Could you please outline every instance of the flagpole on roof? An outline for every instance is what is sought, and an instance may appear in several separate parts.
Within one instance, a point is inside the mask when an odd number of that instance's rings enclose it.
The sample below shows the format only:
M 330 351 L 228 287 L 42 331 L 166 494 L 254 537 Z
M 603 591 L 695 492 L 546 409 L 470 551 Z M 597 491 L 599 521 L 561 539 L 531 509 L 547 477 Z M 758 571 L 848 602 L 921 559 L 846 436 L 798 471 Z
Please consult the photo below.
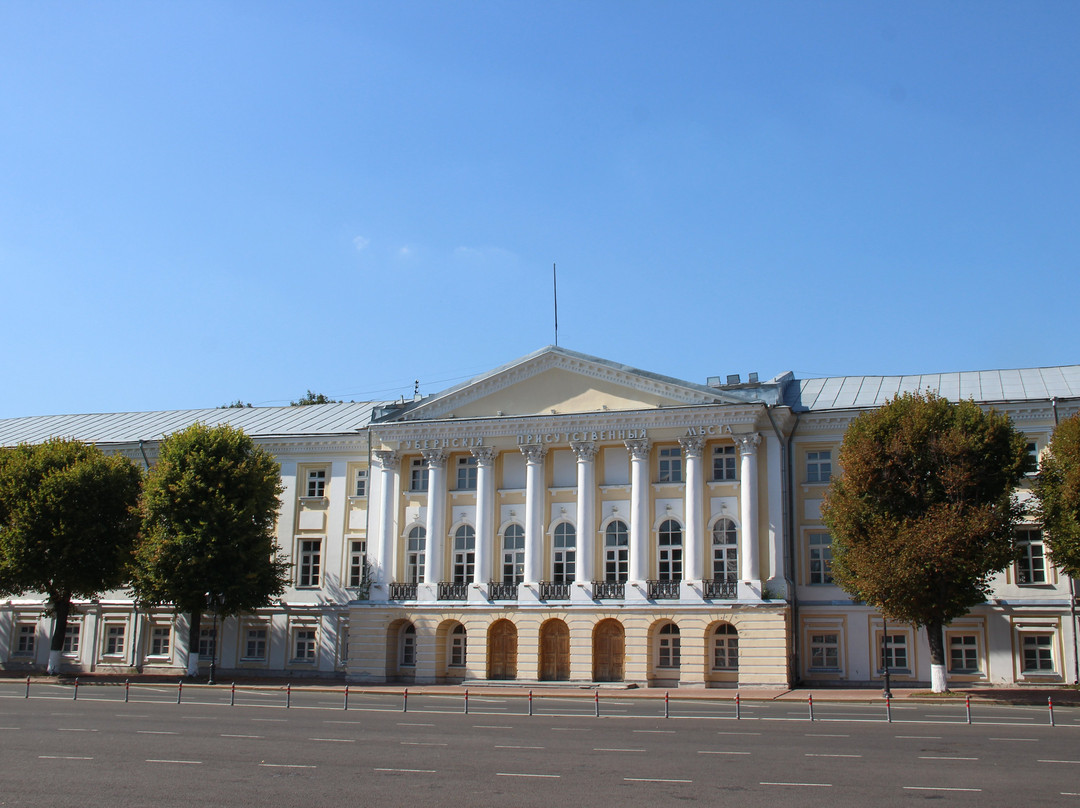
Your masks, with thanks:
M 555 338 L 554 343 L 557 348 L 558 345 L 558 320 L 557 297 L 557 282 L 556 265 L 553 261 L 553 282 L 554 304 L 554 326 Z

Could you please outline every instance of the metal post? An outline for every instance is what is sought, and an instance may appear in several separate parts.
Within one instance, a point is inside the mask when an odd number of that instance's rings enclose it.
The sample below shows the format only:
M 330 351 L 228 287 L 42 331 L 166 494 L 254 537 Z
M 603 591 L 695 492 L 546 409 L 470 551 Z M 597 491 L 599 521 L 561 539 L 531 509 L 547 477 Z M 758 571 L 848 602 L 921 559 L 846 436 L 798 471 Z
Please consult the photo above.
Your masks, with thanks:
M 970 725 L 972 722 L 971 711 L 970 694 L 967 694 L 965 699 L 966 709 L 966 723 Z
M 79 680 L 77 676 L 74 684 L 73 697 L 73 701 L 77 699 L 78 694 Z
M 1048 697 L 1049 719 L 1050 726 L 1055 726 L 1055 722 L 1053 710 L 1053 706 L 1052 697 Z
M 886 704 L 887 722 L 892 724 L 891 701 L 891 694 L 886 696 Z
M 129 702 L 129 698 L 130 682 L 128 679 L 125 679 L 125 694 L 124 692 L 125 697 L 124 702 L 127 703 Z
M 884 649 L 883 653 L 884 673 L 884 694 L 887 698 L 891 696 L 890 678 L 889 637 L 887 627 L 887 623 L 884 615 L 882 615 L 883 627 L 883 641 Z
M 177 698 L 176 703 L 179 704 L 181 703 L 182 697 L 183 680 L 182 679 L 178 681 L 178 685 Z
M 403 694 L 403 701 L 402 712 L 407 713 L 408 709 L 407 705 L 408 693 L 408 689 L 404 687 Z
M 350 685 L 346 684 L 344 692 L 344 701 L 343 708 L 346 712 L 348 710 L 349 694 L 349 686 Z
M 30 695 L 30 688 L 31 678 L 28 674 L 26 681 L 26 685 L 25 696 L 24 698 L 28 699 Z
M 234 681 L 231 686 L 230 697 L 230 706 L 235 706 L 235 701 L 236 685 Z
M 664 718 L 670 718 L 669 705 L 669 691 L 665 691 L 664 706 Z
M 814 721 L 814 717 L 813 702 L 812 694 L 808 694 L 809 721 Z
M 595 717 L 600 717 L 599 691 L 594 691 L 594 713 Z
M 286 691 L 286 707 L 287 709 L 291 707 L 291 682 L 288 681 Z
M 528 715 L 531 716 L 533 715 L 533 692 L 534 691 L 530 690 L 528 696 Z
M 468 689 L 465 689 L 464 694 L 464 713 L 467 714 L 469 713 L 469 694 Z
M 740 695 L 737 690 L 735 697 L 735 716 L 737 720 L 741 719 L 741 708 Z

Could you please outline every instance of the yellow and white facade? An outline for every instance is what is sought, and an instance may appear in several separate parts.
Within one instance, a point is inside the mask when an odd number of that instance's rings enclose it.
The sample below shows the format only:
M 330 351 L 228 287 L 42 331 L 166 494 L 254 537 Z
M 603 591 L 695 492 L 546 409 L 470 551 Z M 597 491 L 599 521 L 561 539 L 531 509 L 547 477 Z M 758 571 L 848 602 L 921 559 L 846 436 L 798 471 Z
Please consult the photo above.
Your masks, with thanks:
M 894 678 L 925 682 L 930 677 L 925 638 L 908 627 L 883 625 L 879 614 L 849 600 L 828 577 L 828 536 L 820 521 L 820 505 L 847 423 L 863 409 L 882 402 L 890 383 L 844 380 L 796 380 L 789 373 L 767 381 L 692 384 L 551 346 L 437 395 L 411 401 L 172 414 L 177 427 L 197 419 L 238 424 L 280 459 L 284 490 L 277 530 L 280 547 L 293 564 L 293 585 L 273 607 L 215 625 L 206 614 L 200 646 L 217 654 L 219 670 L 343 677 L 354 682 L 471 682 L 501 680 L 712 687 L 783 686 L 797 681 L 868 682 L 881 677 L 884 635 Z M 1004 573 L 996 583 L 1001 596 L 947 629 L 955 682 L 1063 682 L 1076 677 L 1072 584 L 1043 559 L 1036 525 L 1025 536 L 1025 567 Z M 183 669 L 187 622 L 164 609 L 141 614 L 119 593 L 82 605 L 67 665 L 78 670 Z M 29 669 L 43 662 L 50 623 L 36 597 L 0 602 L 0 660 L 6 669 Z M 1077 408 L 1074 396 L 997 400 L 1041 449 L 1054 422 Z M 138 434 L 139 418 L 119 430 L 114 423 L 81 422 L 82 437 L 151 464 L 155 445 Z M 0 420 L 0 443 L 47 437 L 58 422 L 46 418 Z

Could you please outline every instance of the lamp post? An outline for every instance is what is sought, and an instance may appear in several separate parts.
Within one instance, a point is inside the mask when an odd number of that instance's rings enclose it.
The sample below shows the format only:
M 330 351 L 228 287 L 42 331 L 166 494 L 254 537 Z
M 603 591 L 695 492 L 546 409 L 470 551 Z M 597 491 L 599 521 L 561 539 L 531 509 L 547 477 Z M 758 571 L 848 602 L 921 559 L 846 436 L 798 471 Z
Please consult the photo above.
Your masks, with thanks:
M 215 685 L 217 645 L 217 626 L 218 610 L 220 607 L 220 596 L 206 592 L 207 605 L 213 614 L 213 624 L 211 640 L 211 657 L 208 684 Z
M 886 618 L 883 613 L 882 617 L 883 623 L 883 655 L 884 683 L 883 698 L 891 698 L 890 671 L 889 637 Z

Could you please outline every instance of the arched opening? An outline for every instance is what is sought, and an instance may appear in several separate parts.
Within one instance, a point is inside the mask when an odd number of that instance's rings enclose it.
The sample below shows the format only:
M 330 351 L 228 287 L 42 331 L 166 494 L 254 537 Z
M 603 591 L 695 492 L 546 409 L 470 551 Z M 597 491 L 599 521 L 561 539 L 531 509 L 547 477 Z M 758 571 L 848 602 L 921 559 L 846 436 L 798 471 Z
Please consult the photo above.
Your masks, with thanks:
M 540 644 L 539 679 L 543 681 L 564 681 L 570 679 L 570 635 L 568 625 L 561 619 L 550 619 L 541 626 L 540 633 Z
M 517 677 L 517 629 L 513 623 L 505 619 L 500 619 L 491 625 L 488 631 L 488 655 L 487 678 L 495 680 L 511 680 Z
M 417 634 L 414 624 L 406 620 L 395 620 L 387 627 L 385 653 L 387 681 L 414 681 L 415 676 L 417 653 Z
M 597 682 L 614 682 L 623 681 L 624 675 L 625 630 L 618 620 L 609 618 L 601 621 L 595 626 L 593 633 L 593 680 Z

